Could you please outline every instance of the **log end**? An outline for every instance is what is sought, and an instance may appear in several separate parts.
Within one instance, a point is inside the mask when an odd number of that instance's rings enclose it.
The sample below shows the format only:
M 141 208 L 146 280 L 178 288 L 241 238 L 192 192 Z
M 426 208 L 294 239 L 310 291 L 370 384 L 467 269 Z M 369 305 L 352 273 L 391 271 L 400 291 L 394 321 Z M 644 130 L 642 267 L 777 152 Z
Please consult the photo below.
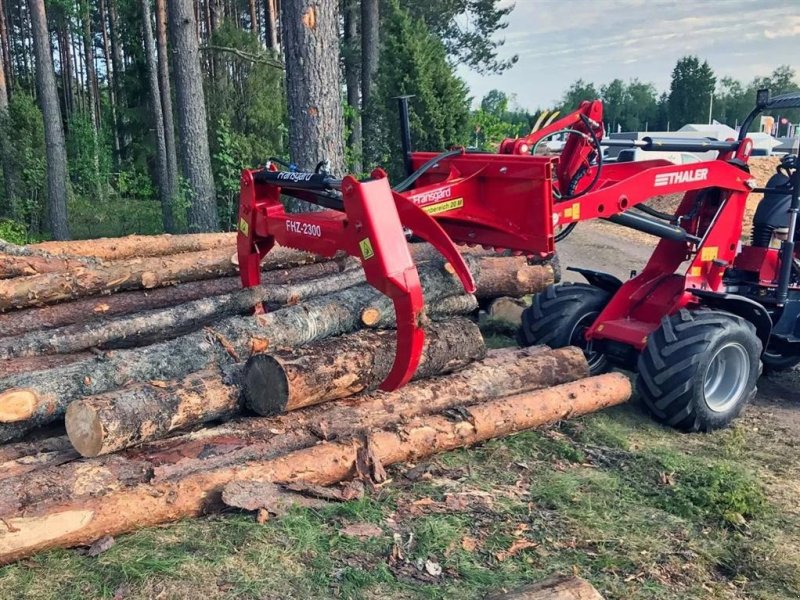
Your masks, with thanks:
M 23 421 L 31 418 L 35 412 L 38 402 L 38 396 L 33 390 L 27 389 L 13 388 L 0 394 L 0 422 L 5 423 L 13 423 Z
M 378 308 L 372 307 L 368 307 L 363 309 L 360 317 L 362 322 L 364 326 L 370 327 L 375 326 L 380 320 L 381 316 L 381 312 Z
M 81 400 L 77 400 L 69 405 L 66 411 L 65 420 L 66 429 L 69 440 L 76 451 L 84 457 L 96 457 L 103 453 L 105 438 L 105 432 L 98 412 L 88 403 Z
M 285 371 L 279 361 L 269 354 L 258 354 L 251 357 L 245 365 L 242 380 L 242 393 L 247 407 L 262 416 L 270 416 L 280 414 L 286 411 L 289 394 L 289 383 Z

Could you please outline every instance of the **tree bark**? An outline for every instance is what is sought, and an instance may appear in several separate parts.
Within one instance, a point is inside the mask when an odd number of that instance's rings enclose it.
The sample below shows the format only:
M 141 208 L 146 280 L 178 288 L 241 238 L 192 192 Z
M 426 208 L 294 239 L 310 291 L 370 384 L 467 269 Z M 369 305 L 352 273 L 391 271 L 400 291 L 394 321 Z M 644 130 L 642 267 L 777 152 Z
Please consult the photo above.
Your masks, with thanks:
M 494 298 L 502 296 L 519 297 L 540 292 L 548 286 L 557 282 L 555 270 L 551 264 L 537 265 L 529 265 L 524 257 L 485 257 L 481 261 L 480 281 L 476 281 L 478 288 L 476 295 L 479 299 Z
M 228 294 L 241 289 L 240 277 L 227 277 L 218 279 L 196 281 L 149 290 L 116 293 L 108 296 L 80 299 L 70 302 L 4 313 L 0 313 L 0 339 L 50 329 L 60 328 L 75 324 L 85 325 L 90 322 L 173 306 L 199 299 Z M 263 285 L 285 285 L 334 275 L 356 267 L 351 261 L 327 261 L 320 263 L 262 272 Z
M 156 179 L 161 205 L 163 226 L 165 231 L 171 233 L 175 231 L 175 227 L 172 207 L 173 199 L 165 136 L 164 115 L 162 106 L 156 53 L 157 53 L 152 29 L 151 20 L 150 0 L 141 0 L 140 4 L 143 17 L 142 24 L 144 37 L 145 55 L 150 93 L 151 106 L 153 110 L 152 117 L 154 126 L 156 143 Z
M 230 416 L 240 411 L 241 364 L 231 366 L 221 373 L 216 369 L 204 370 L 174 382 L 131 386 L 105 394 L 79 399 L 68 407 L 65 419 L 70 441 L 82 456 L 93 457 L 164 437 L 176 430 Z M 323 377 L 294 377 L 287 402 L 277 412 L 283 412 L 355 394 L 374 383 L 374 377 L 364 369 L 369 361 L 378 364 L 393 352 L 394 338 L 386 332 L 360 332 L 335 339 L 344 349 L 344 353 L 358 360 L 357 348 L 372 355 L 372 360 L 367 359 L 350 371 L 342 358 L 335 356 L 336 344 L 314 345 L 297 359 L 315 368 L 324 365 L 327 373 L 339 381 L 326 382 Z M 437 324 L 428 329 L 430 336 L 417 377 L 429 377 L 452 372 L 483 356 L 485 350 L 480 333 L 475 326 L 463 321 L 450 324 Z M 303 386 L 313 396 L 301 399 L 297 394 L 299 386 Z M 330 369 L 325 363 L 332 357 L 339 362 L 339 369 Z M 279 406 L 268 403 L 259 403 L 259 408 L 274 411 Z M 291 372 L 282 375 L 297 375 L 298 371 L 289 367 Z M 341 379 L 353 379 L 349 386 Z M 462 344 L 454 344 L 457 337 Z M 292 354 L 283 352 L 284 358 Z M 265 384 L 275 384 L 272 379 Z
M 304 348 L 255 355 L 249 359 L 244 368 L 241 386 L 248 408 L 263 416 L 269 416 L 376 389 L 389 372 L 394 360 L 396 343 L 396 332 L 383 331 L 379 332 L 364 331 L 351 335 L 324 341 Z M 432 323 L 426 327 L 426 339 L 421 362 L 413 378 L 420 379 L 454 371 L 473 361 L 485 357 L 485 347 L 481 333 L 475 324 L 465 318 L 454 318 L 447 322 Z
M 248 0 L 248 6 L 250 22 L 251 30 L 254 34 L 258 37 L 260 33 L 259 30 L 259 24 L 258 13 L 256 5 L 256 0 Z
M 491 350 L 487 357 L 444 379 L 430 379 L 413 382 L 399 391 L 390 393 L 378 392 L 361 397 L 358 401 L 342 400 L 271 418 L 255 417 L 242 418 L 211 429 L 203 429 L 143 446 L 139 449 L 96 461 L 78 461 L 55 473 L 45 470 L 35 479 L 53 482 L 34 491 L 25 478 L 0 484 L 0 515 L 24 510 L 26 503 L 76 498 L 93 489 L 98 490 L 117 480 L 130 485 L 151 481 L 174 480 L 196 472 L 231 468 L 255 460 L 264 460 L 325 441 L 348 438 L 360 432 L 390 427 L 402 421 L 455 408 L 468 406 L 499 396 L 531 391 L 569 382 L 588 375 L 588 366 L 582 353 L 576 348 L 565 348 L 552 351 L 545 347 Z M 34 456 L 28 443 L 0 446 L 0 459 L 9 460 Z M 124 464 L 124 477 L 105 468 L 109 463 Z M 79 480 L 86 484 L 82 492 L 74 486 Z M 168 388 L 162 388 L 161 394 L 169 394 Z
M 410 421 L 398 431 L 384 430 L 373 432 L 363 439 L 316 445 L 268 460 L 250 462 L 237 468 L 194 473 L 176 481 L 151 482 L 127 487 L 122 485 L 94 497 L 83 497 L 62 502 L 27 506 L 24 514 L 2 514 L 8 529 L 0 535 L 0 562 L 7 563 L 48 548 L 87 544 L 105 535 L 117 535 L 130 530 L 203 513 L 219 507 L 223 488 L 232 481 L 263 480 L 284 484 L 300 483 L 329 485 L 353 476 L 358 459 L 367 452 L 375 464 L 388 465 L 424 457 L 599 410 L 627 401 L 631 392 L 630 381 L 622 375 L 613 373 L 539 391 L 482 403 L 465 411 L 465 420 L 455 421 L 438 415 Z
M 178 337 L 224 317 L 249 313 L 258 305 L 265 304 L 271 309 L 288 304 L 295 304 L 307 298 L 332 293 L 362 283 L 364 279 L 363 272 L 351 270 L 333 276 L 294 285 L 274 286 L 262 286 L 238 290 L 227 294 L 198 299 L 172 307 L 133 314 L 115 319 L 104 319 L 77 324 L 54 330 L 36 331 L 22 336 L 0 339 L 0 359 L 20 358 L 48 354 L 67 354 L 93 348 L 118 348 L 144 345 Z
M 440 319 L 450 315 L 469 315 L 478 311 L 479 307 L 478 301 L 474 295 L 461 294 L 448 297 L 441 300 L 434 305 L 428 307 L 426 311 L 427 316 L 434 319 Z M 396 320 L 394 311 L 388 307 L 368 306 L 361 312 L 360 319 L 363 326 L 371 328 L 396 328 Z
M 289 122 L 289 146 L 292 159 L 303 171 L 311 171 L 320 160 L 329 160 L 334 174 L 341 174 L 345 172 L 344 158 L 343 125 L 339 77 L 338 0 L 285 0 L 282 7 L 281 22 L 283 34 L 283 47 L 285 56 Z
M 65 242 L 44 242 L 27 246 L 32 249 L 41 250 L 57 255 L 85 256 L 107 260 L 118 260 L 137 257 L 159 256 L 216 249 L 223 247 L 229 248 L 231 253 L 235 252 L 236 232 L 228 233 L 210 233 L 175 235 L 133 235 L 117 238 L 102 238 Z
M 11 279 L 0 280 L 0 312 L 15 308 L 46 305 L 62 301 L 117 291 L 158 288 L 176 283 L 202 280 L 237 274 L 237 267 L 231 260 L 230 250 L 224 247 L 212 251 L 187 253 L 169 256 L 122 260 L 108 263 L 87 264 L 65 272 L 45 273 Z M 276 268 L 280 266 L 293 266 L 320 260 L 317 256 L 298 251 L 281 248 L 270 253 L 262 264 L 262 268 Z
M 7 70 L 9 66 L 9 58 L 5 26 L 5 12 L 2 2 L 0 2 L 0 43 L 2 47 L 0 54 L 0 162 L 2 166 L 4 182 L 5 198 L 0 204 L 0 216 L 9 216 L 15 214 L 16 198 L 16 184 L 17 178 L 11 158 L 11 149 L 8 137 L 9 117 L 8 111 L 9 105 L 9 92 L 7 82 Z
M 11 47 L 10 38 L 7 23 L 5 3 L 0 0 L 0 51 L 2 55 L 4 71 L 4 79 L 8 87 L 13 87 L 14 79 L 14 72 L 10 49 Z
M 254 351 L 262 352 L 269 348 L 295 347 L 358 329 L 360 312 L 365 304 L 381 304 L 373 299 L 379 294 L 365 283 L 336 293 L 309 299 L 304 303 L 256 317 L 230 317 L 215 324 L 213 329 L 208 329 L 142 348 L 109 352 L 99 360 L 81 362 L 58 369 L 0 379 L 0 409 L 2 413 L 5 400 L 13 392 L 25 391 L 34 394 L 27 420 L 0 426 L 0 442 L 18 438 L 30 429 L 55 421 L 63 414 L 68 404 L 78 397 L 102 393 L 133 382 L 174 379 L 214 364 L 222 366 L 242 360 Z M 459 292 L 461 283 L 438 265 L 431 265 L 420 270 L 420 276 L 427 300 L 432 303 Z M 391 304 L 388 298 L 382 297 L 386 306 Z M 26 415 L 17 411 L 18 419 Z
M 360 68 L 360 52 L 358 30 L 358 13 L 359 9 L 358 0 L 344 0 L 344 66 L 347 102 L 349 109 L 349 130 L 348 144 L 353 157 L 352 171 L 356 173 L 362 172 L 362 144 L 360 94 L 361 73 Z
M 603 600 L 603 598 L 595 588 L 585 579 L 575 576 L 549 578 L 551 579 L 528 585 L 506 593 L 493 594 L 485 600 Z
M 156 0 L 156 26 L 159 84 L 161 99 L 169 180 L 169 193 L 173 203 L 178 198 L 179 190 L 179 174 L 177 156 L 171 87 L 169 72 L 169 64 L 167 40 L 167 15 L 165 0 Z
M 189 232 L 215 231 L 220 227 L 216 199 L 216 191 L 212 172 L 208 138 L 206 109 L 196 27 L 192 0 L 172 0 L 168 3 L 170 40 L 173 48 L 173 62 L 178 108 L 178 123 L 183 171 L 191 193 L 187 214 Z
M 45 9 L 44 0 L 27 0 L 30 14 L 33 32 L 34 51 L 36 59 L 36 77 L 39 94 L 39 102 L 43 113 L 45 132 L 47 172 L 47 209 L 49 230 L 56 240 L 65 240 L 70 238 L 67 217 L 68 180 L 66 151 L 62 119 L 55 79 L 47 20 Z
M 71 354 L 27 357 L 15 359 L 10 359 L 0 360 L 0 375 L 4 377 L 56 368 L 93 358 L 92 352 L 82 352 Z
M 0 280 L 46 273 L 63 273 L 71 270 L 85 267 L 92 262 L 88 259 L 74 258 L 49 255 L 35 254 L 23 256 L 0 254 Z
M 379 28 L 380 30 L 379 0 L 361 0 L 361 88 L 362 126 L 364 151 L 365 155 L 364 162 L 368 165 L 375 160 L 374 149 L 370 147 L 373 142 L 375 135 L 368 108 L 370 104 L 374 77 L 379 65 L 380 45 Z

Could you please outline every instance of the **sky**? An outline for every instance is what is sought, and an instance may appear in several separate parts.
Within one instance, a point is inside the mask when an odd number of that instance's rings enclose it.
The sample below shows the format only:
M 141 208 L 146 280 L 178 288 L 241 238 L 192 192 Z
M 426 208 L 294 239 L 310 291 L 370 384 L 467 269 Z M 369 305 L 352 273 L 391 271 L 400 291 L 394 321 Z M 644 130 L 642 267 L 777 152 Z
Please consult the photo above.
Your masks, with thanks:
M 668 90 L 672 68 L 681 56 L 693 54 L 707 60 L 719 78 L 729 76 L 747 82 L 757 76 L 768 75 L 777 65 L 790 64 L 800 72 L 800 0 L 515 0 L 508 27 L 497 36 L 506 40 L 500 51 L 500 57 L 520 56 L 517 64 L 500 75 L 482 75 L 460 66 L 460 74 L 468 83 L 476 104 L 489 91 L 496 88 L 514 96 L 518 106 L 530 110 L 553 106 L 572 82 L 580 78 L 601 85 L 617 77 L 627 81 L 633 78 L 654 83 L 659 92 Z

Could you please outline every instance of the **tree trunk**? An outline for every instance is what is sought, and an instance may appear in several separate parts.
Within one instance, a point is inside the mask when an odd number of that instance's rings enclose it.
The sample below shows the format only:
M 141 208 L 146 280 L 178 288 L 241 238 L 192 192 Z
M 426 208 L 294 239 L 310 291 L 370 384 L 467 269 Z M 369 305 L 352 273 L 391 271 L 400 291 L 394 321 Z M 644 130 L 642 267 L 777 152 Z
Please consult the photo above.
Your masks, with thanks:
M 187 215 L 190 232 L 213 231 L 218 229 L 219 221 L 208 140 L 207 121 L 202 72 L 200 66 L 199 50 L 192 0 L 172 0 L 168 3 L 170 36 L 174 54 L 173 61 L 178 107 L 178 122 L 183 169 L 191 194 Z
M 344 66 L 347 102 L 349 109 L 349 130 L 348 144 L 353 157 L 352 171 L 356 173 L 362 172 L 362 143 L 360 99 L 360 84 L 361 80 L 360 63 L 360 52 L 358 32 L 358 0 L 344 0 Z
M 302 483 L 328 485 L 352 477 L 360 458 L 368 454 L 374 464 L 388 465 L 424 457 L 595 411 L 625 402 L 631 394 L 631 383 L 622 375 L 613 373 L 539 391 L 482 403 L 465 411 L 465 420 L 456 421 L 438 415 L 408 422 L 398 431 L 383 430 L 371 433 L 362 440 L 348 440 L 337 443 L 320 444 L 268 460 L 251 462 L 237 468 L 194 473 L 175 481 L 153 482 L 130 486 L 119 486 L 95 497 L 65 498 L 63 502 L 28 506 L 24 514 L 2 515 L 9 528 L 0 539 L 0 561 L 6 563 L 48 548 L 90 543 L 105 535 L 113 535 L 187 516 L 197 515 L 219 507 L 223 487 L 233 481 L 264 480 L 276 483 Z
M 151 21 L 150 0 L 141 0 L 140 4 L 143 17 L 142 23 L 144 36 L 145 56 L 150 92 L 151 106 L 153 110 L 152 117 L 155 131 L 156 147 L 156 178 L 162 210 L 162 221 L 165 232 L 174 232 L 175 228 L 172 207 L 173 200 L 165 136 L 164 119 L 162 105 L 156 54 L 156 48 L 153 35 Z
M 36 331 L 20 336 L 0 340 L 0 359 L 17 358 L 47 354 L 67 354 L 93 348 L 114 348 L 140 346 L 178 337 L 224 317 L 249 313 L 259 304 L 267 304 L 271 309 L 288 304 L 294 304 L 307 298 L 335 292 L 364 282 L 363 274 L 355 269 L 337 275 L 288 286 L 263 286 L 238 290 L 232 293 L 204 298 L 167 308 L 138 313 L 116 319 L 106 319 L 77 324 L 54 330 Z
M 577 576 L 569 576 L 567 577 L 556 577 L 538 583 L 527 585 L 507 593 L 492 594 L 486 600 L 603 600 L 603 598 L 589 582 Z
M 259 24 L 258 13 L 256 5 L 256 0 L 248 0 L 248 5 L 250 21 L 251 31 L 258 37 L 260 33 L 259 30 Z
M 234 365 L 222 373 L 215 369 L 208 369 L 174 382 L 131 386 L 105 394 L 79 399 L 68 407 L 65 418 L 68 435 L 74 447 L 84 456 L 93 457 L 164 437 L 176 430 L 234 415 L 241 410 L 240 391 L 241 365 Z M 371 385 L 375 379 L 362 368 L 369 362 L 377 362 L 393 353 L 394 336 L 385 332 L 361 332 L 337 338 L 345 353 L 358 359 L 357 348 L 373 356 L 351 371 L 342 358 L 336 356 L 336 344 L 314 345 L 298 359 L 316 367 L 332 359 L 340 363 L 338 369 L 324 368 L 329 375 L 335 370 L 338 381 L 325 382 L 323 378 L 299 375 L 291 381 L 288 399 L 279 413 L 355 394 Z M 429 329 L 430 337 L 423 354 L 423 365 L 416 377 L 428 377 L 444 374 L 463 367 L 484 355 L 483 339 L 475 326 L 461 319 L 451 324 L 435 324 Z M 313 397 L 302 398 L 297 395 L 300 386 L 304 386 Z M 350 386 L 338 378 L 353 380 Z M 295 369 L 285 375 L 298 375 Z M 261 409 L 267 408 L 265 404 L 258 404 Z M 462 344 L 455 344 L 457 338 Z
M 242 288 L 239 276 L 218 279 L 204 280 L 148 290 L 117 293 L 107 296 L 86 298 L 64 303 L 4 313 L 0 313 L 0 338 L 20 335 L 47 329 L 54 329 L 76 324 L 85 325 L 89 322 L 179 305 L 194 300 L 228 294 Z M 335 275 L 343 271 L 355 268 L 356 264 L 351 262 L 329 261 L 320 263 L 270 271 L 262 273 L 263 285 L 285 285 Z
M 106 79 L 109 96 L 109 102 L 111 113 L 114 154 L 114 164 L 118 167 L 120 159 L 120 146 L 121 148 L 119 129 L 119 123 L 117 115 L 117 105 L 115 85 L 115 73 L 113 73 L 112 56 L 109 32 L 110 25 L 109 23 L 105 0 L 99 0 L 99 7 L 105 66 Z
M 265 0 L 265 35 L 268 49 L 277 54 L 281 51 L 278 42 L 278 15 L 277 11 L 276 0 Z
M 167 40 L 167 13 L 165 0 L 156 0 L 156 21 L 159 87 L 161 96 L 162 114 L 164 126 L 164 133 L 169 179 L 169 191 L 171 202 L 175 202 L 179 194 L 179 174 L 177 156 L 171 87 L 169 72 L 169 64 Z
M 9 96 L 7 82 L 8 52 L 6 46 L 4 7 L 0 1 L 0 40 L 2 47 L 0 54 L 0 161 L 2 168 L 4 181 L 5 197 L 4 201 L 0 203 L 0 216 L 10 216 L 15 215 L 16 199 L 16 176 L 11 158 L 11 150 L 7 132 L 10 124 L 8 111 L 9 105 Z
M 49 229 L 54 238 L 58 240 L 70 239 L 67 218 L 68 177 L 65 143 L 61 112 L 53 67 L 50 38 L 45 10 L 44 0 L 28 0 L 33 32 L 34 50 L 36 58 L 36 76 L 40 105 L 43 113 L 46 145 L 47 173 L 47 208 Z
M 13 63 L 11 59 L 11 50 L 10 35 L 8 30 L 6 14 L 5 3 L 0 0 L 0 52 L 2 52 L 2 57 L 4 69 L 4 77 L 6 84 L 9 88 L 13 87 L 14 79 L 14 74 Z
M 84 59 L 86 71 L 86 80 L 88 104 L 95 140 L 95 155 L 99 152 L 97 136 L 100 125 L 99 100 L 96 95 L 97 86 L 94 57 L 94 51 L 92 34 L 91 6 L 88 0 L 84 0 L 81 16 L 82 26 L 82 38 L 84 53 Z M 95 156 L 96 163 L 98 161 L 97 155 Z
M 338 0 L 285 0 L 282 9 L 281 22 L 283 34 L 283 48 L 285 56 L 289 122 L 289 144 L 292 160 L 301 170 L 310 171 L 322 160 L 329 160 L 333 174 L 341 174 L 345 172 L 344 157 L 343 128 L 339 75 Z
M 37 501 L 56 501 L 60 493 L 66 492 L 66 498 L 82 496 L 82 491 L 66 488 L 81 480 L 88 484 L 84 489 L 99 489 L 106 484 L 77 476 L 79 472 L 88 473 L 91 469 L 103 476 L 105 460 L 119 460 L 129 465 L 124 471 L 134 475 L 127 483 L 133 484 L 154 480 L 170 480 L 193 472 L 225 469 L 254 460 L 264 460 L 325 441 L 351 437 L 359 432 L 390 427 L 402 421 L 459 407 L 466 407 L 498 396 L 527 392 L 573 381 L 588 375 L 588 366 L 582 352 L 576 348 L 550 349 L 543 347 L 491 350 L 487 357 L 444 379 L 430 379 L 413 382 L 399 391 L 390 393 L 378 392 L 361 397 L 357 402 L 350 398 L 270 418 L 256 417 L 242 418 L 211 429 L 206 429 L 147 445 L 138 450 L 104 460 L 76 462 L 54 475 L 45 471 L 37 479 L 53 482 L 52 486 L 42 488 Z M 24 509 L 26 479 L 0 484 L 0 515 Z M 33 456 L 30 446 L 20 443 L 0 447 L 0 459 L 9 460 Z M 169 388 L 150 388 L 152 393 L 169 394 Z
M 380 332 L 364 331 L 352 335 L 328 340 L 302 348 L 255 355 L 248 360 L 243 371 L 242 392 L 248 407 L 259 415 L 269 416 L 376 389 L 389 372 L 394 360 L 396 343 L 396 332 Z M 485 346 L 480 331 L 475 324 L 465 318 L 453 318 L 447 322 L 431 323 L 426 329 L 426 339 L 421 362 L 414 376 L 419 379 L 453 371 L 485 356 Z
M 27 246 L 32 249 L 43 250 L 55 255 L 84 256 L 113 261 L 137 257 L 146 257 L 170 255 L 188 252 L 197 252 L 225 247 L 230 248 L 231 253 L 235 253 L 236 239 L 236 232 L 230 233 L 216 233 L 173 235 L 132 235 L 116 238 L 100 238 L 89 240 L 62 242 L 44 242 Z
M 45 273 L 11 279 L 0 280 L 0 312 L 15 308 L 46 305 L 72 299 L 119 291 L 162 287 L 176 283 L 202 280 L 235 275 L 239 268 L 231 261 L 230 250 L 224 247 L 212 251 L 187 253 L 169 256 L 122 260 L 108 263 L 85 264 L 65 272 Z M 321 259 L 320 257 L 302 252 L 282 248 L 270 253 L 261 268 L 277 268 L 281 266 L 297 266 Z
M 69 403 L 81 396 L 99 394 L 132 382 L 174 379 L 214 364 L 224 365 L 242 360 L 254 351 L 262 352 L 268 348 L 295 347 L 358 329 L 361 309 L 367 304 L 374 305 L 377 292 L 368 285 L 360 285 L 339 292 L 311 299 L 303 303 L 256 317 L 230 317 L 217 323 L 211 328 L 147 347 L 109 352 L 100 360 L 80 362 L 60 369 L 0 379 L 0 412 L 4 411 L 4 401 L 13 392 L 25 391 L 33 394 L 29 417 L 23 422 L 0 426 L 0 442 L 15 439 L 34 427 L 52 422 L 61 416 Z M 461 283 L 439 266 L 433 265 L 419 270 L 426 296 L 431 303 L 459 292 Z M 384 297 L 383 301 L 387 306 L 392 303 Z M 17 412 L 18 418 L 23 419 L 23 412 Z
M 116 0 L 108 0 L 109 29 L 113 72 L 113 81 L 116 104 L 118 111 L 117 129 L 119 138 L 119 155 L 121 161 L 126 155 L 127 138 L 125 113 L 127 108 L 127 102 L 124 82 L 125 72 L 119 28 L 119 23 Z
M 380 41 L 379 30 L 380 26 L 379 7 L 379 0 L 361 0 L 361 88 L 362 128 L 364 144 L 365 164 L 369 165 L 375 160 L 374 149 L 370 147 L 374 142 L 375 134 L 368 109 L 370 105 L 374 76 L 378 68 L 380 49 Z

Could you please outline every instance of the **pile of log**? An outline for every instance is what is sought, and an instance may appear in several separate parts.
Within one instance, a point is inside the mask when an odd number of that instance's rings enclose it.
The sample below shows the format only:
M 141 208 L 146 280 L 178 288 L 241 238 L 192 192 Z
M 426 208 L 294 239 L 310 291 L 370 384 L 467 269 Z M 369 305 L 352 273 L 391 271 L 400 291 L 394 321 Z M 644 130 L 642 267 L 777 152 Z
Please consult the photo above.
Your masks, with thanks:
M 248 481 L 294 486 L 329 486 L 355 477 L 373 483 L 385 478 L 384 467 L 626 402 L 631 392 L 627 378 L 614 374 L 589 378 L 585 359 L 577 349 L 526 348 L 487 351 L 474 318 L 478 308 L 500 297 L 518 298 L 538 292 L 558 278 L 557 266 L 467 248 L 464 253 L 479 287 L 475 296 L 465 295 L 451 268 L 426 244 L 412 244 L 426 299 L 426 342 L 414 382 L 395 392 L 375 391 L 391 367 L 395 348 L 394 315 L 391 303 L 367 284 L 357 261 L 344 256 L 328 260 L 280 247 L 264 259 L 261 287 L 240 289 L 231 233 L 46 243 L 23 247 L 0 242 L 0 564 L 50 548 L 89 544 L 99 538 L 222 508 L 226 486 Z

